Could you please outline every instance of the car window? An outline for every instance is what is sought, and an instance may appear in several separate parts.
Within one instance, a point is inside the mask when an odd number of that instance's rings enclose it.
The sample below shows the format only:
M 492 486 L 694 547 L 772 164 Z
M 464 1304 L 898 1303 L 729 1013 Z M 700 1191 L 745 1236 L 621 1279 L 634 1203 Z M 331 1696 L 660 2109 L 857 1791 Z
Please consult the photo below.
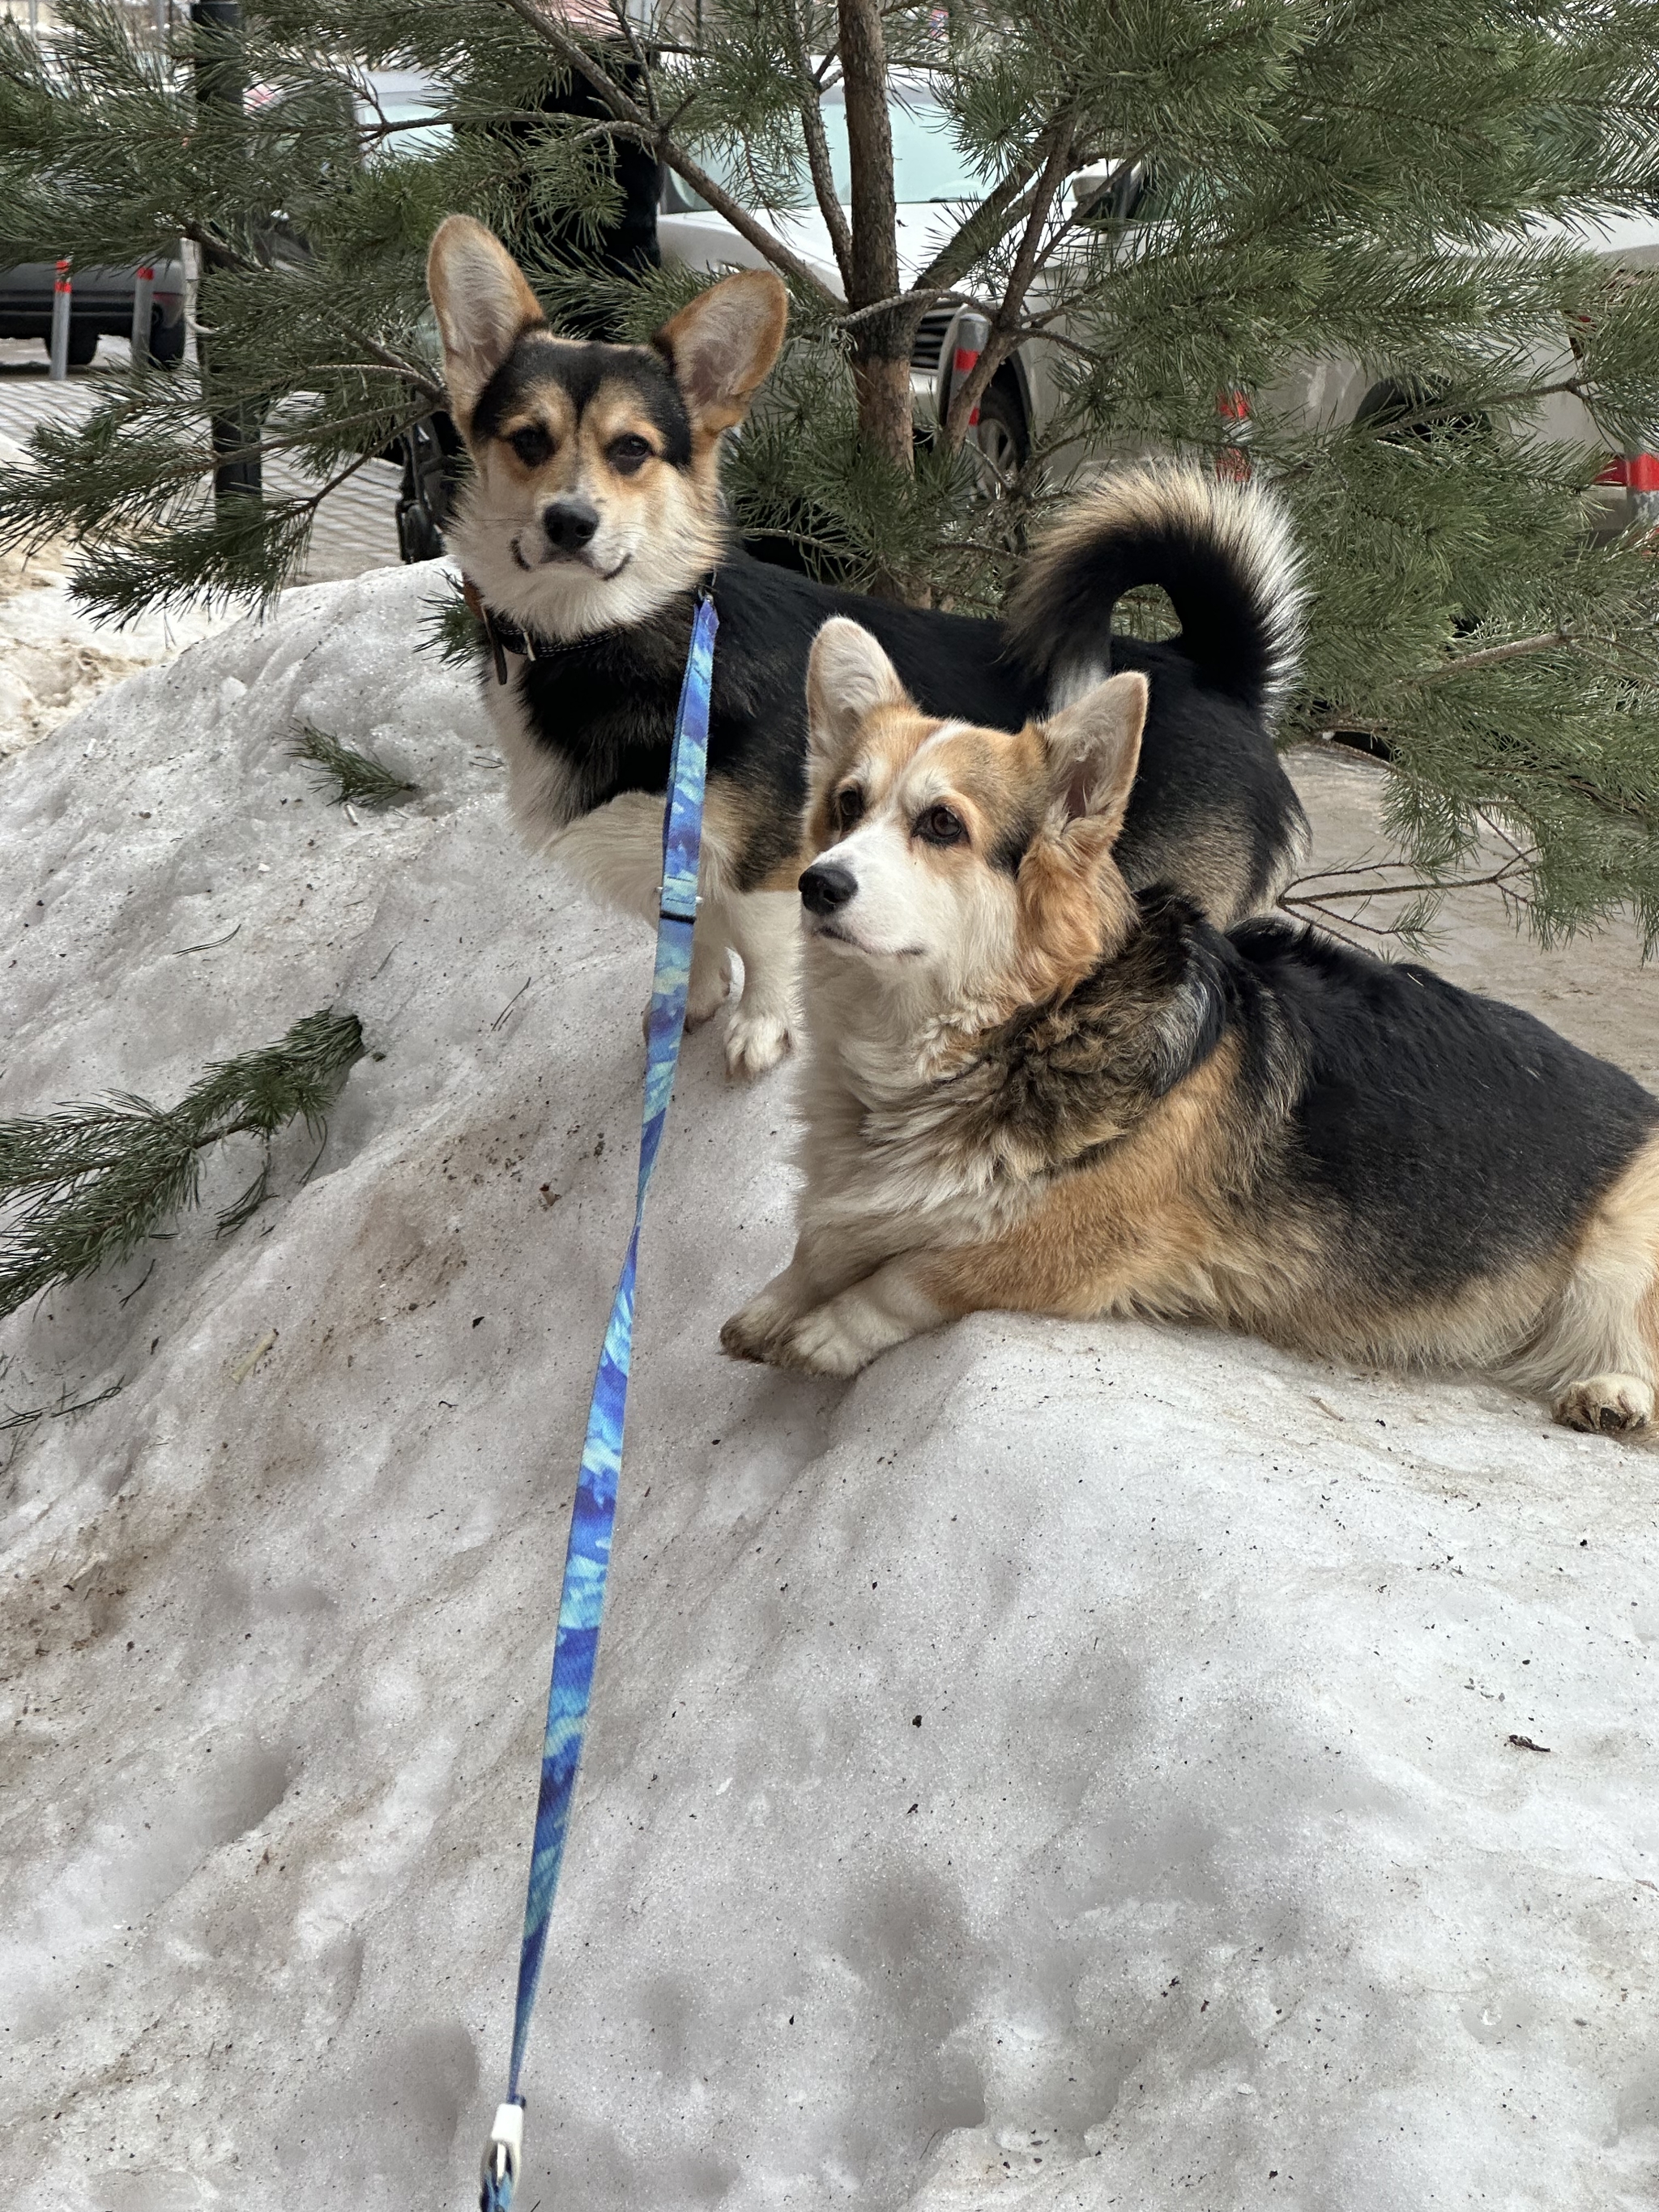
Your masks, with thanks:
M 950 201 L 975 201 L 984 197 L 994 181 L 955 145 L 945 112 L 924 93 L 909 88 L 889 100 L 893 138 L 896 201 L 902 206 Z M 822 108 L 836 196 L 844 206 L 851 202 L 851 184 L 844 99 L 840 87 L 825 94 Z M 697 158 L 736 197 L 749 205 L 755 188 L 739 157 L 726 150 L 696 149 Z M 670 213 L 706 210 L 707 203 L 672 173 L 665 182 L 663 205 Z M 805 177 L 786 206 L 805 208 L 816 205 Z
M 369 76 L 376 106 L 362 100 L 354 102 L 359 127 L 370 128 L 383 121 L 392 125 L 412 124 L 433 113 L 441 103 L 441 88 L 434 81 L 416 71 L 376 71 Z M 450 143 L 451 131 L 447 125 L 435 124 L 426 129 L 396 129 L 372 143 L 374 157 L 389 158 L 408 155 L 427 155 L 444 150 Z

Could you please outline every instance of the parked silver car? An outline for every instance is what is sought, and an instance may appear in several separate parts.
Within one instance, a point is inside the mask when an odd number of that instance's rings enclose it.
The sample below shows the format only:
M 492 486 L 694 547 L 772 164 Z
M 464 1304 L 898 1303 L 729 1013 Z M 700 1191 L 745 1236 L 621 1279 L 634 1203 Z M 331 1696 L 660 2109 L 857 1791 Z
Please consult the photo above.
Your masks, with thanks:
M 989 187 L 953 143 L 947 122 L 924 76 L 895 72 L 891 98 L 901 273 L 913 282 L 969 205 Z M 1333 428 L 1400 410 L 1405 397 L 1382 362 L 1367 365 L 1334 356 L 1311 355 L 1297 361 L 1270 393 L 1218 392 L 1217 403 L 1243 461 L 1252 409 L 1257 405 L 1293 422 Z M 972 438 L 994 475 L 1006 481 L 1050 430 L 1061 407 L 1055 348 L 1035 338 L 1018 348 L 984 396 Z M 1118 232 L 1127 255 L 1146 250 L 1162 216 L 1158 178 L 1145 164 L 1108 161 L 1076 173 L 1069 186 L 1074 213 L 1085 222 Z M 760 264 L 765 257 L 671 174 L 665 185 L 658 230 L 664 258 L 709 272 Z M 921 317 L 912 346 L 912 385 L 917 427 L 926 429 L 943 416 L 957 362 L 977 358 L 978 339 L 963 331 L 966 312 L 941 307 Z M 1659 522 L 1659 424 L 1641 448 L 1607 453 L 1599 495 L 1601 526 Z M 1659 266 L 1659 220 L 1629 218 L 1615 222 L 1541 226 L 1550 234 L 1600 254 L 1614 267 Z M 826 227 L 815 204 L 804 196 L 803 204 L 762 218 L 837 295 L 842 288 Z M 1539 408 L 1528 428 L 1543 438 L 1593 447 L 1607 444 L 1585 407 L 1572 394 L 1557 393 Z M 843 203 L 851 198 L 844 157 L 844 122 L 834 94 L 825 100 L 824 120 Z M 1103 455 L 1079 442 L 1054 457 L 1058 472 L 1097 465 Z M 1555 368 L 1570 357 L 1571 335 L 1564 325 L 1558 348 L 1540 348 L 1539 366 Z
M 71 308 L 68 360 L 71 365 L 84 367 L 93 362 L 100 336 L 131 337 L 138 264 L 120 267 L 91 267 L 71 270 Z M 0 337 L 35 338 L 50 346 L 56 270 L 53 262 L 28 263 L 0 270 Z M 185 339 L 185 270 L 180 259 L 163 258 L 149 264 L 155 270 L 149 343 L 152 361 L 168 367 L 183 358 Z

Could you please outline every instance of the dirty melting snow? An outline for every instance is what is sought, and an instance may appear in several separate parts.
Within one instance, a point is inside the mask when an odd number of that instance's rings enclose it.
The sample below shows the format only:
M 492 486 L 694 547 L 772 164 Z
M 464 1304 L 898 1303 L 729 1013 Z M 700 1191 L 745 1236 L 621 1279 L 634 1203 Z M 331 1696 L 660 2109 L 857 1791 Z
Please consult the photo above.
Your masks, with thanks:
M 1150 2208 L 1637 2207 L 1659 2184 L 1652 1456 L 1552 1431 L 1536 1407 L 1492 1387 L 1377 1381 L 1195 1331 L 981 1318 L 889 1357 L 846 1389 L 722 1362 L 716 1328 L 787 1248 L 787 1082 L 728 1089 L 712 1032 L 690 1042 L 647 1226 L 633 1422 L 596 1717 L 532 2045 L 525 2207 Z M 649 946 L 517 851 L 471 683 L 412 649 L 431 569 L 319 587 L 118 687 L 0 773 L 0 871 L 21 927 L 4 958 L 3 1112 L 120 1087 L 170 1099 L 200 1068 L 330 1001 L 361 1012 L 371 1040 L 311 1180 L 302 1139 L 281 1148 L 277 1197 L 227 1243 L 204 1222 L 5 1325 L 1 1392 L 13 1409 L 124 1382 L 118 1398 L 22 1436 L 0 1492 L 5 1705 L 0 1774 L 0 2197 L 25 2212 L 463 2206 L 503 2073 L 544 1678 L 577 1440 L 631 1197 Z M 353 824 L 285 751 L 301 720 L 382 751 L 422 787 L 411 806 Z
M 0 552 L 0 761 L 35 742 L 121 678 L 174 655 L 181 647 L 225 626 L 228 617 L 222 611 L 141 615 L 118 631 L 99 625 L 72 599 L 70 551 L 64 540 L 54 540 L 25 556 L 15 550 Z M 22 447 L 0 434 L 0 463 L 9 465 L 25 458 Z

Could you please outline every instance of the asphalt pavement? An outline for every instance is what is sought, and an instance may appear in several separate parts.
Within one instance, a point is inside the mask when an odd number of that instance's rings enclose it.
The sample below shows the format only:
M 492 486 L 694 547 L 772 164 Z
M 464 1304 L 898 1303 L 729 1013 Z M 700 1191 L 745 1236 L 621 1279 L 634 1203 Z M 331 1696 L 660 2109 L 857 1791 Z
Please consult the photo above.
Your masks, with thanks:
M 370 462 L 324 501 L 317 518 L 305 562 L 295 582 L 311 582 L 348 578 L 399 561 L 394 517 L 399 471 L 388 463 Z M 21 442 L 42 422 L 71 420 L 91 410 L 101 386 L 130 359 L 126 341 L 103 337 L 94 362 L 84 369 L 70 368 L 67 380 L 55 384 L 48 375 L 46 347 L 37 341 L 0 339 L 0 435 Z M 264 467 L 266 489 L 275 493 L 311 492 L 315 485 L 278 457 L 270 457 Z

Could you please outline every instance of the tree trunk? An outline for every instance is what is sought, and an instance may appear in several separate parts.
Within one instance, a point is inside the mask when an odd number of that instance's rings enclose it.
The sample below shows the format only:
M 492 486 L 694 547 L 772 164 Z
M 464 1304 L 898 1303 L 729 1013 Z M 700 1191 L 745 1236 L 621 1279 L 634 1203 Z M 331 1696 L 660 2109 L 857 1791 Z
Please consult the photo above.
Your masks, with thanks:
M 210 409 L 212 447 L 218 459 L 215 472 L 216 502 L 222 514 L 229 503 L 263 496 L 258 421 L 219 404 L 213 333 L 217 319 L 216 276 L 228 265 L 224 256 L 205 243 L 202 247 L 198 299 L 198 362 L 203 392 Z M 241 16 L 240 0 L 191 0 L 191 21 L 198 34 L 212 33 L 210 45 L 204 35 L 198 47 L 194 88 L 198 106 L 217 105 L 239 118 L 242 115 L 246 86 L 240 46 Z
M 843 76 L 851 178 L 851 266 L 847 304 L 854 312 L 896 297 L 901 289 L 896 240 L 892 138 L 888 106 L 888 74 L 879 0 L 839 0 L 840 52 Z M 914 466 L 908 347 L 910 316 L 896 308 L 854 325 L 854 367 L 860 439 L 866 447 L 908 473 Z

